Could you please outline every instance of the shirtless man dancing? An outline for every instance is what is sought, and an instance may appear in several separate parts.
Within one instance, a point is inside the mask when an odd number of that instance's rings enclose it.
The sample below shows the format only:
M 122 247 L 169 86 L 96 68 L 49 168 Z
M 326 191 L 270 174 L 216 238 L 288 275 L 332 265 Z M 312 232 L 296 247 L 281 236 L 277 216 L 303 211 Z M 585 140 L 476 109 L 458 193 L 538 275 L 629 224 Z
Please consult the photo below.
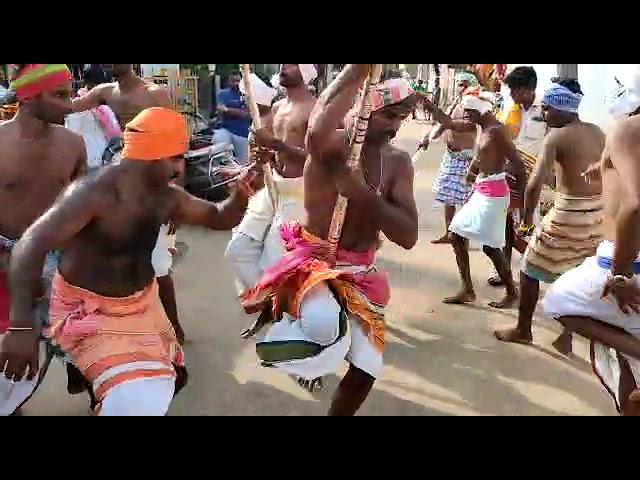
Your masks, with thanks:
M 300 64 L 284 64 L 281 69 L 278 83 L 287 91 L 287 96 L 273 105 L 269 122 L 254 134 L 256 146 L 267 152 L 275 152 L 275 167 L 273 175 L 276 188 L 274 205 L 266 188 L 261 191 L 251 200 L 248 211 L 228 246 L 226 255 L 230 260 L 244 290 L 251 288 L 258 282 L 264 270 L 277 263 L 285 252 L 280 235 L 280 224 L 292 221 L 304 222 L 306 214 L 303 202 L 304 194 L 302 174 L 307 155 L 305 140 L 310 115 L 316 100 L 309 91 L 302 76 Z
M 123 130 L 127 124 L 143 110 L 153 107 L 173 108 L 173 103 L 166 88 L 144 80 L 136 75 L 131 64 L 113 64 L 113 74 L 118 82 L 103 84 L 95 87 L 85 96 L 74 99 L 73 104 L 73 112 L 82 112 L 104 105 L 109 106 L 115 114 Z M 172 250 L 175 245 L 176 233 L 174 225 L 163 225 L 160 231 L 153 257 L 153 262 L 157 277 L 161 299 L 170 320 L 176 331 L 179 340 L 182 344 L 185 338 L 185 334 L 179 322 L 174 283 L 171 274 L 173 259 Z
M 484 253 L 490 258 L 506 287 L 506 296 L 499 302 L 491 302 L 489 305 L 495 308 L 508 308 L 516 302 L 518 297 L 510 266 L 507 262 L 504 254 L 506 217 L 509 204 L 509 190 L 506 180 L 505 161 L 511 161 L 522 190 L 524 186 L 525 171 L 523 163 L 504 127 L 491 113 L 492 105 L 489 99 L 490 93 L 474 89 L 466 91 L 462 101 L 465 112 L 466 120 L 460 121 L 453 120 L 427 99 L 426 106 L 433 113 L 433 118 L 445 128 L 461 132 L 471 132 L 479 128 L 476 157 L 470 167 L 470 176 L 477 175 L 472 196 L 454 217 L 449 228 L 450 235 L 462 281 L 462 287 L 459 293 L 452 297 L 445 298 L 443 303 L 458 304 L 473 302 L 476 298 L 470 274 L 468 247 L 469 239 L 482 244 Z
M 11 86 L 17 95 L 20 106 L 17 114 L 11 121 L 0 123 L 0 204 L 6 206 L 0 212 L 0 302 L 5 308 L 0 311 L 0 336 L 4 335 L 9 325 L 9 294 L 5 271 L 8 266 L 11 253 L 15 245 L 32 223 L 51 206 L 67 185 L 83 174 L 86 168 L 86 151 L 82 137 L 62 127 L 66 115 L 71 113 L 71 75 L 66 66 L 61 64 L 35 64 L 22 66 L 17 72 Z M 57 261 L 56 253 L 51 251 L 38 275 L 42 288 L 38 293 L 33 312 L 35 329 L 34 336 L 38 338 L 41 328 L 48 324 L 49 293 L 50 285 Z M 30 395 L 16 395 L 19 389 L 3 379 L 0 382 L 0 416 L 12 414 Z M 42 343 L 42 367 L 39 378 L 34 379 L 28 387 L 29 394 L 43 378 L 51 357 L 51 351 Z
M 543 301 L 545 314 L 558 319 L 567 327 L 592 341 L 592 364 L 596 373 L 614 399 L 617 407 L 623 415 L 640 415 L 640 341 L 640 286 L 638 279 L 640 268 L 640 170 L 637 165 L 640 154 L 640 92 L 637 80 L 633 88 L 621 87 L 611 100 L 610 113 L 619 119 L 607 136 L 601 164 L 604 205 L 604 241 L 599 245 L 595 256 L 587 259 L 578 267 L 564 274 L 550 287 Z M 589 169 L 588 173 L 598 177 L 598 170 Z M 617 350 L 611 355 L 611 347 Z
M 556 195 L 553 207 L 533 236 L 524 255 L 520 276 L 521 294 L 517 327 L 495 332 L 495 336 L 502 341 L 528 344 L 532 342 L 532 319 L 539 297 L 539 282 L 552 283 L 564 273 L 578 266 L 587 258 L 593 255 L 602 238 L 602 186 L 599 177 L 589 182 L 583 174 L 589 166 L 599 161 L 604 147 L 605 135 L 597 125 L 580 121 L 578 110 L 583 95 L 576 80 L 559 80 L 545 92 L 542 101 L 542 115 L 551 130 L 544 140 L 541 159 L 536 163 L 536 169 L 528 183 L 525 195 L 525 212 L 521 232 L 533 233 L 533 216 L 539 201 L 543 185 L 555 167 L 556 177 Z M 571 351 L 571 336 L 567 333 L 559 338 L 553 345 L 565 355 Z
M 420 142 L 419 147 L 426 150 L 432 142 L 446 134 L 447 149 L 442 160 L 439 172 L 433 186 L 436 202 L 444 206 L 445 228 L 445 234 L 440 238 L 432 241 L 433 244 L 445 244 L 450 243 L 448 232 L 449 226 L 456 212 L 456 208 L 463 206 L 472 190 L 466 180 L 466 175 L 473 157 L 473 149 L 476 138 L 476 131 L 457 132 L 445 129 L 442 125 L 438 125 L 433 131 Z M 479 85 L 473 73 L 463 72 L 456 77 L 458 96 L 448 113 L 453 120 L 463 120 L 465 115 L 464 108 L 461 101 L 463 92 L 468 88 Z
M 11 312 L 9 333 L 3 341 L 0 362 L 4 367 L 4 382 L 16 381 L 16 390 L 24 377 L 29 381 L 37 374 L 39 366 L 38 336 L 35 332 L 31 305 L 38 294 L 40 275 L 47 252 L 56 249 L 63 251 L 52 286 L 51 325 L 45 334 L 72 359 L 73 363 L 92 384 L 97 400 L 96 412 L 105 415 L 165 415 L 177 388 L 181 387 L 186 378 L 181 349 L 159 299 L 151 257 L 160 226 L 169 221 L 223 230 L 230 229 L 240 221 L 248 200 L 246 179 L 240 181 L 240 188 L 221 206 L 195 198 L 169 182 L 182 173 L 188 140 L 184 118 L 170 109 L 152 108 L 141 112 L 126 128 L 122 163 L 108 167 L 72 185 L 53 207 L 32 225 L 15 247 L 10 266 Z M 25 397 L 31 392 L 24 388 Z
M 412 110 L 416 98 L 408 83 L 402 79 L 392 79 L 378 85 L 373 101 L 373 110 L 363 146 L 361 159 L 366 180 L 362 180 L 347 167 L 349 138 L 357 113 L 353 107 L 355 98 L 370 70 L 370 65 L 347 65 L 338 77 L 322 94 L 312 111 L 307 138 L 308 157 L 304 169 L 304 194 L 307 217 L 305 226 L 288 224 L 282 226 L 280 233 L 288 253 L 264 275 L 256 287 L 241 296 L 247 311 L 272 311 L 276 321 L 257 341 L 257 353 L 263 363 L 299 377 L 311 380 L 336 372 L 346 358 L 351 366 L 336 391 L 329 415 L 354 415 L 366 398 L 381 372 L 384 343 L 384 308 L 389 299 L 387 276 L 376 271 L 374 265 L 380 232 L 390 240 L 408 250 L 416 244 L 418 233 L 418 217 L 413 192 L 413 168 L 409 155 L 389 143 Z M 339 192 L 350 200 L 337 255 L 337 268 L 327 259 L 328 233 Z

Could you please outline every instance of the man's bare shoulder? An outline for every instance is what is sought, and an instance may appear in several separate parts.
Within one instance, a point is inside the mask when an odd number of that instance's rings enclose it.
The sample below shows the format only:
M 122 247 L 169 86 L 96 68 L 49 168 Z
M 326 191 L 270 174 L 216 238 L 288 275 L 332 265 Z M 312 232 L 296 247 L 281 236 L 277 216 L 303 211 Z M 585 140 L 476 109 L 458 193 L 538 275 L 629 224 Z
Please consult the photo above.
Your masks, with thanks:
M 387 160 L 392 163 L 393 169 L 400 173 L 406 173 L 413 172 L 414 169 L 411 157 L 406 151 L 389 144 L 383 148 L 382 153 Z
M 101 96 L 99 97 L 103 98 L 107 98 L 111 96 L 118 87 L 118 83 L 107 83 L 96 86 L 89 92 L 93 95 Z
M 52 125 L 53 133 L 57 139 L 61 141 L 70 146 L 76 147 L 81 146 L 84 148 L 84 141 L 82 136 L 60 125 Z

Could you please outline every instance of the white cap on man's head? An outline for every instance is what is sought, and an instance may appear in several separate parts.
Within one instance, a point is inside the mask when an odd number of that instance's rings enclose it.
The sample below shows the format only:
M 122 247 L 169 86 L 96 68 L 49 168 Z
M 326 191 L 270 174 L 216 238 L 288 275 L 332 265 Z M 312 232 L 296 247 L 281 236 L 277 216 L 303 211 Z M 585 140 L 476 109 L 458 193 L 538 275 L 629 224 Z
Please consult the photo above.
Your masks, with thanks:
M 257 104 L 265 106 L 271 106 L 273 100 L 277 93 L 275 89 L 270 87 L 258 77 L 255 73 L 250 73 L 250 81 L 252 88 L 255 100 Z M 241 93 L 245 94 L 244 83 L 241 81 L 240 88 Z

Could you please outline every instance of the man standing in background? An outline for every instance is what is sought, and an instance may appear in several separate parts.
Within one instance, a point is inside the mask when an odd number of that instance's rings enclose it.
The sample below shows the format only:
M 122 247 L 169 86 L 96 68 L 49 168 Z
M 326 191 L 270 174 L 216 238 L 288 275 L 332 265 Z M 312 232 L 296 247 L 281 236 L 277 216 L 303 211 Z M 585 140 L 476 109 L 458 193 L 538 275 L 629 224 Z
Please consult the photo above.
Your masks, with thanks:
M 222 116 L 221 129 L 217 131 L 214 137 L 214 143 L 227 143 L 233 146 L 236 159 L 240 164 L 246 164 L 248 160 L 248 139 L 250 120 L 250 113 L 244 103 L 239 87 L 241 80 L 241 74 L 237 71 L 233 71 L 228 78 L 228 88 L 222 90 L 218 93 L 217 100 L 217 111 Z

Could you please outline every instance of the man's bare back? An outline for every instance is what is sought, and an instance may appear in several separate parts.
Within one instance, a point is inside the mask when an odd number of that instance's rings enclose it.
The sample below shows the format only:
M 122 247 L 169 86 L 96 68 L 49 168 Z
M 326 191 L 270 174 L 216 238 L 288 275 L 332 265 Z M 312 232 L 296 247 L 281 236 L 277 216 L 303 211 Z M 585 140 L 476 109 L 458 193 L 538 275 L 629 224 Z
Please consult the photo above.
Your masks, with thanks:
M 272 108 L 272 119 L 274 136 L 287 144 L 304 150 L 305 146 L 305 139 L 308 127 L 309 117 L 316 102 L 315 98 L 310 94 L 299 101 L 295 101 L 287 97 L 275 103 Z M 278 151 L 276 158 L 278 171 L 285 177 L 290 178 L 296 178 L 302 176 L 304 165 L 304 160 L 300 161 L 300 155 L 289 153 L 285 151 Z
M 94 88 L 87 96 L 74 100 L 74 111 L 81 111 L 89 109 L 101 104 L 105 104 L 113 110 L 122 128 L 144 109 L 155 107 L 173 108 L 172 101 L 166 88 L 136 77 L 129 88 L 125 89 L 118 83 L 103 84 Z
M 326 239 L 339 192 L 348 197 L 351 196 L 339 246 L 347 250 L 358 252 L 366 252 L 377 244 L 381 227 L 378 221 L 379 213 L 372 205 L 370 196 L 352 195 L 361 185 L 356 185 L 345 161 L 349 151 L 344 130 L 337 130 L 331 141 L 332 147 L 327 149 L 326 157 L 319 161 L 309 160 L 305 166 L 305 207 L 308 214 L 307 229 L 316 236 Z M 414 205 L 412 185 L 414 173 L 412 163 L 408 153 L 387 144 L 375 154 L 376 148 L 367 152 L 366 145 L 363 149 L 364 168 L 366 181 L 371 190 L 389 202 L 398 203 L 398 195 L 403 196 L 402 201 Z
M 4 208 L 0 214 L 0 234 L 11 239 L 19 239 L 30 224 L 50 207 L 66 186 L 86 170 L 86 152 L 84 143 L 81 137 L 59 125 L 49 125 L 44 129 L 44 134 L 35 138 L 25 138 L 20 135 L 20 128 L 15 119 L 0 125 L 0 204 L 12 208 Z
M 587 182 L 582 174 L 587 170 L 589 166 L 599 161 L 602 156 L 605 143 L 605 135 L 599 127 L 593 124 L 582 122 L 575 122 L 564 127 L 551 129 L 545 141 L 545 152 L 552 150 L 556 175 L 556 190 L 561 193 L 576 196 L 590 196 L 599 195 L 602 190 L 602 181 L 597 178 Z

